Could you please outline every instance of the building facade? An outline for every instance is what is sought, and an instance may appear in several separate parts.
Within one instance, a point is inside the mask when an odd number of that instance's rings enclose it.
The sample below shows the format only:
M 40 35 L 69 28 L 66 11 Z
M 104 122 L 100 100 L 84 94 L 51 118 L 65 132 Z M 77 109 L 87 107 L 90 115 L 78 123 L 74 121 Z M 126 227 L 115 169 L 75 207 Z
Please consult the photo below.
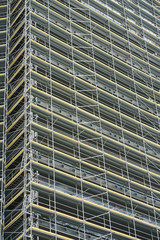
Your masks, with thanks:
M 40 240 L 49 239 L 88 240 L 99 239 L 126 240 L 130 239 L 145 240 L 160 240 L 160 234 L 160 84 L 160 47 L 159 43 L 160 19 L 160 3 L 156 0 L 9 0 L 0 2 L 0 63 L 0 109 L 1 117 L 0 126 L 1 136 L 0 140 L 1 208 L 1 240 L 12 240 L 29 239 Z

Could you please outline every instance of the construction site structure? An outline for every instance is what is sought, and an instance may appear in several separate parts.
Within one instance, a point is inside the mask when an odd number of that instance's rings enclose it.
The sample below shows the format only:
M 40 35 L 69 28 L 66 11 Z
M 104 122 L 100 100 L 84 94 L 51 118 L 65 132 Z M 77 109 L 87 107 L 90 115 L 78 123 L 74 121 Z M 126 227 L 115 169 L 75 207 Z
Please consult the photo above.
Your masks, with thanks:
M 6 153 L 5 155 L 6 132 L 5 125 L 6 117 L 5 119 L 6 114 L 5 93 L 5 86 L 7 86 L 6 82 L 7 76 L 7 71 L 6 64 L 7 56 L 6 52 L 7 52 L 6 46 L 7 42 L 7 34 L 6 30 L 7 24 L 6 20 L 7 18 L 7 1 L 0 1 L 0 239 L 3 239 L 4 234 L 3 236 L 4 230 L 3 232 L 4 226 L 4 214 L 5 194 L 5 159 Z
M 42 240 L 46 239 L 89 240 L 160 240 L 160 93 L 160 2 L 155 0 L 7 0 L 0 2 L 0 49 L 2 49 L 0 57 L 0 126 L 1 136 L 0 140 L 1 206 L 1 240 Z

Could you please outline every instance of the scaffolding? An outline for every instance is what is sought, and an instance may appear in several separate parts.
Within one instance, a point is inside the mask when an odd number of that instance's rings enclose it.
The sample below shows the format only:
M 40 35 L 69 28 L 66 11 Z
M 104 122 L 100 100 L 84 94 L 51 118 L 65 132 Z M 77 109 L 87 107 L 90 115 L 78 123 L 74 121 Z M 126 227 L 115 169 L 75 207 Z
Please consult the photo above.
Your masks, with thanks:
M 3 86 L 0 90 L 0 95 L 2 102 L 0 109 L 3 122 L 2 132 L 1 191 L 3 200 L 1 204 L 2 227 L 4 223 L 4 240 L 42 240 L 47 239 L 90 240 L 120 240 L 124 239 L 147 240 L 160 240 L 160 176 L 159 172 L 160 164 L 160 94 L 159 73 L 160 61 L 159 30 L 160 26 L 159 11 L 159 4 L 157 0 L 145 1 L 141 0 L 9 0 L 1 6 L 5 10 L 4 25 L 8 24 L 7 30 L 0 31 L 0 39 L 6 39 L 2 46 L 6 61 L 0 57 L 0 67 L 4 68 L 4 72 L 0 73 L 1 82 Z
M 4 191 L 5 183 L 5 155 L 6 157 L 5 151 L 5 147 L 6 143 L 5 138 L 6 140 L 5 121 L 5 117 L 6 107 L 5 103 L 6 98 L 5 96 L 6 90 L 5 85 L 6 87 L 7 70 L 7 66 L 6 55 L 7 49 L 6 45 L 7 39 L 7 20 L 6 22 L 7 16 L 7 1 L 1 1 L 0 4 L 0 239 L 4 240 L 4 233 L 3 228 L 4 230 L 4 215 L 5 195 L 5 189 Z

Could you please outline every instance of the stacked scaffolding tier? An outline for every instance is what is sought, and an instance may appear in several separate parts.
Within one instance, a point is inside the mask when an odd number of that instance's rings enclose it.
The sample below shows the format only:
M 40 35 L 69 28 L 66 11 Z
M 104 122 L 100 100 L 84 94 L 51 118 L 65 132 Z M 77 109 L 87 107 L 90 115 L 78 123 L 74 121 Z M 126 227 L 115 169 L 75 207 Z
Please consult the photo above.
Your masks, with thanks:
M 126 240 L 130 239 L 145 240 L 158 240 L 160 228 L 160 131 L 160 71 L 159 30 L 160 26 L 159 11 L 159 1 L 101 0 L 14 0 L 9 2 L 9 37 L 8 41 L 9 53 L 7 95 L 6 163 L 5 194 L 5 240 L 32 239 L 36 240 L 53 239 L 85 240 L 94 239 Z M 5 30 L 0 32 L 0 36 L 5 37 Z M 3 68 L 5 61 L 0 59 Z

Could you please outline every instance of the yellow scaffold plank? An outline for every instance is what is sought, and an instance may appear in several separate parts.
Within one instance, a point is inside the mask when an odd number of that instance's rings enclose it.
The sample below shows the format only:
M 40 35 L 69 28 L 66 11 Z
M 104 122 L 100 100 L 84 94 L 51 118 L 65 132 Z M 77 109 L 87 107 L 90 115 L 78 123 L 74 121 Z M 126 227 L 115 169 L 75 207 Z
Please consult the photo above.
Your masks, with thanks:
M 109 124 L 109 125 L 114 127 L 120 130 L 122 128 L 108 121 L 107 120 L 101 119 L 103 122 Z M 141 139 L 142 141 L 142 137 L 138 135 L 134 134 L 136 133 L 131 132 L 128 130 L 124 129 L 124 133 L 125 132 L 136 137 L 137 138 Z M 41 77 L 42 77 L 47 80 L 50 81 L 50 79 L 45 76 L 42 75 L 34 71 L 31 71 L 35 74 Z M 52 80 L 53 84 L 54 82 L 58 85 L 62 87 L 63 85 L 59 83 L 55 82 L 57 81 Z M 86 82 L 83 80 L 77 77 L 77 79 L 86 84 Z M 153 142 L 149 141 L 151 140 L 146 139 L 144 140 L 153 144 Z M 89 83 L 87 83 L 90 87 L 95 87 Z M 65 90 L 66 88 L 69 92 L 69 88 L 65 86 Z M 155 129 L 153 130 L 159 133 L 159 131 Z M 104 90 L 100 89 L 98 90 L 101 91 L 105 92 Z M 147 125 L 147 127 L 152 129 L 153 128 Z M 70 91 L 74 92 L 74 90 L 70 89 Z M 46 111 L 45 109 L 42 111 Z M 94 118 L 96 117 L 95 115 Z M 140 95 L 139 97 L 141 97 Z M 90 115 L 92 115 L 91 113 Z M 156 144 L 155 142 L 154 144 Z M 97 118 L 98 120 L 98 117 Z
M 7 5 L 0 5 L 0 9 L 1 8 L 7 7 Z
M 57 169 L 55 169 L 56 172 L 67 177 L 72 178 L 73 181 L 79 181 L 79 182 L 81 181 L 80 178 L 74 176 L 65 172 L 61 171 Z M 97 184 L 95 184 L 86 180 L 83 179 L 82 182 L 86 184 L 99 189 L 103 191 L 107 191 L 105 190 L 107 189 Z M 127 196 L 120 193 L 114 191 L 110 189 L 108 189 L 108 192 L 118 196 L 122 198 L 130 201 L 130 197 Z M 132 201 L 138 204 L 140 204 L 146 207 L 153 209 L 153 206 L 150 205 L 140 201 L 133 198 L 132 197 Z M 50 169 L 48 170 L 53 171 L 53 168 L 45 165 L 38 162 L 33 161 L 34 165 L 41 166 L 43 168 Z M 160 209 L 155 207 L 156 210 L 159 211 L 160 211 Z
M 145 52 L 143 48 L 140 47 L 135 44 L 132 43 L 130 44 L 140 49 L 144 52 Z M 96 22 L 94 22 L 94 24 L 106 30 L 106 28 L 105 28 Z M 128 41 L 118 35 L 112 32 L 112 34 L 117 36 L 122 39 L 124 40 L 122 41 Z M 47 7 L 41 4 L 35 0 L 34 0 L 36 3 L 43 6 L 43 8 L 47 8 Z M 62 16 L 56 12 L 55 13 L 68 21 L 68 19 Z M 77 12 L 76 11 L 72 9 L 72 11 L 76 13 L 78 15 L 82 16 L 82 15 Z M 55 1 L 57 2 L 62 5 L 64 6 L 62 7 L 66 7 L 65 5 L 56 0 Z M 102 39 L 102 40 L 107 42 L 110 43 L 104 39 L 103 39 L 100 37 L 96 35 L 97 37 Z M 154 57 L 159 59 L 158 57 L 150 53 L 149 54 L 153 56 L 154 56 Z M 121 50 L 126 52 L 127 53 L 126 51 L 120 48 Z M 55 12 L 54 11 L 50 9 L 51 12 Z M 87 17 L 83 16 L 84 17 L 83 18 L 87 19 Z M 115 46 L 114 43 L 113 45 Z M 139 59 L 138 56 L 137 58 Z M 74 24 L 76 24 L 75 22 Z
M 15 239 L 18 240 L 22 239 L 22 238 L 24 234 L 22 234 L 17 238 Z M 26 231 L 26 233 L 30 231 L 30 229 L 29 227 Z
M 9 115 L 12 111 L 18 104 L 24 97 L 24 95 L 22 95 L 20 99 L 13 105 L 15 106 L 11 106 L 13 107 L 8 111 L 7 115 Z
M 20 0 L 15 6 L 11 12 L 10 15 L 13 13 L 22 0 Z M 13 0 L 10 1 L 12 2 Z
M 17 157 L 25 150 L 23 149 L 17 154 L 16 155 L 6 166 L 6 170 L 12 163 L 13 162 L 14 162 Z
M 110 8 L 109 10 L 111 11 L 119 17 L 124 20 L 126 18 L 124 17 L 123 16 L 118 14 L 117 12 Z M 131 20 L 127 18 L 127 22 L 128 21 L 139 28 L 140 29 L 141 29 L 143 28 L 139 26 L 139 25 L 134 22 L 130 21 Z M 102 8 L 104 8 L 104 4 L 103 4 L 100 2 L 96 0 L 92 0 L 95 2 L 99 5 L 101 5 Z M 146 31 L 151 34 L 157 38 L 159 38 L 153 34 L 146 29 L 143 30 Z M 154 26 L 155 25 L 149 22 L 150 25 Z M 116 2 L 116 4 L 122 7 L 121 5 Z M 134 13 L 133 14 L 135 15 L 139 17 L 139 16 Z M 125 28 L 123 27 L 122 26 L 118 24 L 120 27 Z M 127 7 L 126 10 L 128 10 Z
M 4 18 L 0 18 L 0 21 L 6 20 L 6 17 L 2 17 Z
M 11 40 L 21 27 L 24 23 L 25 22 L 24 19 L 21 23 L 16 29 L 10 38 L 10 40 Z
M 127 145 L 126 144 L 126 148 L 127 148 L 133 151 L 134 152 L 136 152 L 140 154 L 140 155 L 144 155 L 145 153 L 138 150 L 134 148 Z M 116 143 L 121 146 L 123 146 L 123 143 L 120 143 L 120 142 L 110 138 L 104 135 L 103 137 L 111 141 Z M 158 159 L 150 155 L 149 156 L 150 158 L 156 160 L 154 161 L 159 161 Z M 50 95 L 48 94 L 47 94 L 44 92 L 40 90 L 36 89 L 38 91 L 44 93 L 44 95 Z M 109 109 L 107 108 L 111 109 L 110 108 L 102 104 L 99 104 L 106 108 Z M 76 142 L 78 141 L 74 140 L 72 138 L 68 138 L 68 139 L 72 139 L 71 142 L 72 141 Z M 80 144 L 86 146 L 90 147 L 88 145 L 82 143 Z M 63 102 L 65 101 L 63 101 L 60 99 L 58 99 L 59 102 Z M 119 113 L 115 110 L 112 110 L 116 113 Z M 58 100 L 57 99 L 56 97 L 52 97 L 52 98 Z M 74 107 L 76 107 L 72 105 L 72 109 Z M 68 105 L 68 103 L 67 104 L 66 102 L 64 103 Z M 35 89 L 34 86 L 33 89 Z M 61 134 L 61 135 L 65 136 L 62 134 Z M 132 117 L 131 119 L 133 120 Z M 123 115 L 122 113 L 121 115 Z M 49 129 L 48 131 L 50 131 Z M 44 128 L 45 130 L 45 127 Z M 148 154 L 147 155 L 148 157 Z
M 24 168 L 22 169 L 9 181 L 5 186 L 6 189 L 19 175 L 24 171 Z
M 120 114 L 126 118 L 130 119 L 131 121 L 136 123 L 139 124 L 139 121 L 136 120 L 130 117 L 129 116 L 122 113 Z M 100 105 L 106 108 L 111 110 L 111 111 L 116 113 L 118 114 L 120 113 L 116 110 L 114 110 L 114 109 L 107 106 L 101 103 L 98 105 Z M 37 56 L 32 55 L 33 58 L 37 59 L 42 62 L 43 62 L 47 65 L 49 65 L 49 63 L 45 61 L 40 58 L 36 57 Z M 73 76 L 71 75 L 73 74 L 68 73 L 67 74 L 64 70 L 53 65 L 52 66 L 52 67 L 57 69 L 62 72 L 65 72 L 65 74 Z M 97 102 L 95 100 L 91 99 L 90 98 L 79 93 L 78 94 L 83 96 L 83 98 L 86 98 L 93 102 Z M 146 110 L 140 109 L 143 112 L 148 113 L 146 114 L 150 115 L 155 118 L 159 118 L 156 116 L 151 114 L 151 113 L 144 111 Z M 147 128 L 152 129 L 155 131 L 156 131 L 160 132 L 158 130 L 154 129 L 151 127 L 143 123 L 141 124 L 147 127 Z M 135 108 L 137 108 L 131 104 L 126 102 L 126 101 L 123 100 L 126 104 L 131 106 Z M 38 89 L 37 90 L 37 91 L 42 92 L 44 92 Z M 31 88 L 35 89 L 34 87 Z M 45 92 L 44 94 L 46 94 Z M 47 95 L 49 95 L 48 93 Z M 97 75 L 98 77 L 98 74 Z
M 13 90 L 8 96 L 8 100 L 10 98 L 19 87 L 24 81 L 24 77 L 21 81 Z
M 122 102 L 132 108 L 137 109 L 137 106 L 134 105 L 122 99 L 118 99 Z M 117 99 L 117 96 L 112 95 L 114 94 L 109 93 L 104 90 L 100 88 L 98 88 L 99 91 L 103 93 L 111 96 L 112 98 Z M 159 118 L 158 117 L 147 111 L 141 108 L 140 107 L 140 111 L 144 112 L 146 114 L 151 116 L 155 118 Z M 52 50 L 50 51 L 53 52 L 53 53 L 58 55 L 64 59 L 66 59 L 66 60 L 71 62 L 71 60 L 60 54 Z M 80 80 L 80 81 L 85 83 L 86 84 L 91 86 L 91 88 L 96 88 L 96 86 L 95 86 L 90 83 L 78 78 L 78 77 L 76 78 Z M 75 91 L 61 84 L 56 82 L 57 81 L 51 81 L 60 86 L 64 86 L 62 87 L 65 88 L 69 90 L 74 92 Z M 119 87 L 130 93 L 135 95 L 136 94 L 131 91 L 118 84 L 117 83 L 118 87 Z M 48 50 L 49 52 L 49 48 L 48 48 L 41 44 L 36 42 L 36 41 L 33 40 L 31 41 L 42 47 Z M 94 61 L 98 63 L 106 67 L 108 67 L 108 66 L 101 62 L 97 60 Z M 87 58 L 88 56 L 86 54 L 81 52 L 77 50 L 74 50 L 78 52 L 83 56 L 84 54 Z M 143 97 L 138 95 L 141 98 L 147 101 L 147 102 L 151 102 L 149 100 Z M 76 65 L 78 65 L 82 68 L 84 68 L 84 67 L 77 63 Z M 107 79 L 107 81 L 112 82 L 113 85 L 113 83 L 112 81 Z M 44 76 L 44 78 L 48 79 L 48 78 Z M 66 44 L 69 48 L 70 46 Z M 80 93 L 77 94 L 81 95 Z M 60 39 L 59 42 L 61 42 Z M 89 58 L 91 58 L 90 56 Z M 87 68 L 86 69 L 87 71 Z
M 125 65 L 126 65 L 131 68 L 131 66 L 127 63 L 115 57 L 114 57 L 115 59 Z M 110 44 L 110 42 L 109 42 L 106 40 L 105 40 L 99 36 L 93 33 L 93 35 L 105 42 Z M 54 14 L 58 15 L 65 20 L 68 21 L 68 19 L 61 15 L 56 12 L 55 12 L 52 10 L 49 11 L 56 13 Z M 150 76 L 146 73 L 132 66 L 134 70 L 135 69 L 137 71 L 142 73 L 143 74 L 148 76 L 148 77 Z M 95 50 L 96 48 L 97 50 L 102 52 L 109 56 L 110 56 L 110 54 L 105 52 L 102 50 L 101 50 L 95 46 L 94 45 Z M 89 32 L 89 31 L 73 22 L 73 24 L 77 26 L 77 27 L 82 29 L 88 32 Z M 36 13 L 32 13 L 45 21 L 48 21 L 45 18 L 41 17 L 37 14 Z M 107 29 L 97 23 L 94 22 L 94 24 L 102 28 L 104 28 L 105 31 Z M 154 68 L 158 70 L 160 69 L 156 67 L 152 65 L 150 65 Z M 141 61 L 147 63 L 141 59 L 137 57 L 134 57 L 140 60 Z M 121 49 L 121 48 L 118 47 L 113 44 L 115 47 Z M 122 52 L 123 51 L 127 53 L 128 54 L 125 50 L 122 49 Z M 92 45 L 88 42 L 87 43 L 88 45 Z M 64 31 L 68 32 L 67 31 L 63 29 L 63 31 Z M 77 38 L 77 36 L 73 36 L 76 38 Z M 41 5 L 44 7 L 44 5 L 40 4 Z M 157 79 L 153 77 L 155 80 Z M 62 3 L 59 4 L 63 5 Z M 61 27 L 56 26 L 59 28 Z M 35 0 L 34 0 L 35 2 L 37 1 Z M 115 35 L 119 36 L 116 34 L 115 34 Z M 78 14 L 77 11 L 76 13 Z M 52 22 L 51 24 L 53 24 Z
M 55 99 L 60 102 L 64 103 L 64 104 L 72 107 L 73 109 L 75 106 L 68 103 L 62 100 L 55 97 L 52 97 Z M 116 113 L 119 114 L 119 112 L 101 103 L 100 102 L 100 106 L 104 106 L 103 107 L 111 110 L 111 111 Z M 140 123 L 136 120 L 124 114 L 120 114 L 126 118 L 130 119 L 131 121 L 137 123 L 135 124 L 139 124 Z M 142 124 L 142 125 L 152 130 L 154 130 L 154 131 L 159 133 L 160 131 L 152 128 L 152 127 L 149 126 L 143 123 Z M 49 94 L 42 91 L 33 87 L 31 87 L 35 90 L 39 92 L 43 93 L 43 95 L 47 95 L 49 98 Z M 86 115 L 94 116 L 91 114 L 90 114 L 87 112 L 81 109 L 79 109 L 79 111 L 83 111 Z M 145 141 L 152 143 L 153 145 L 157 145 L 159 148 L 159 145 L 155 144 L 157 143 L 151 142 L 148 140 Z M 97 102 L 85 96 L 85 98 L 86 98 L 95 103 Z M 131 132 L 127 131 L 129 130 L 124 130 L 129 133 L 131 134 L 129 135 L 134 135 L 135 137 L 135 134 Z M 104 120 L 102 119 L 102 121 L 106 121 Z M 140 150 L 139 152 L 141 153 Z
M 11 125 L 7 130 L 8 133 L 10 130 L 18 121 L 24 114 L 24 111 Z
M 128 165 L 129 167 L 130 165 L 134 168 L 135 168 L 140 171 L 145 171 L 147 174 L 147 170 L 144 169 L 135 165 L 128 163 L 130 162 L 125 163 L 127 162 L 123 160 L 112 155 L 105 153 L 105 155 L 117 160 Z M 43 148 L 50 151 L 51 153 L 53 150 L 53 149 L 49 147 L 36 142 L 32 141 L 33 144 Z M 150 188 L 139 183 L 134 181 L 130 180 L 130 182 L 143 188 L 144 188 L 149 191 L 150 189 Z M 111 172 L 107 170 L 108 173 L 118 177 L 126 181 L 128 181 L 128 179 L 116 174 Z M 65 155 L 63 156 L 71 157 L 73 160 L 73 157 L 68 155 L 61 152 L 61 154 Z M 158 191 L 154 189 L 153 190 L 155 193 L 159 194 L 159 191 Z M 83 161 L 84 164 L 88 165 L 88 163 Z M 103 169 L 100 169 L 104 172 L 107 172 Z M 150 174 L 155 174 L 152 172 L 150 172 Z M 55 150 L 55 152 L 60 152 L 56 150 Z M 94 167 L 94 165 L 91 166 Z M 159 175 L 156 176 L 159 176 L 160 177 Z M 97 166 L 96 167 L 97 169 Z
M 109 21 L 116 25 L 122 28 L 122 29 L 126 31 L 126 28 L 115 22 L 111 20 Z M 105 18 L 102 14 L 95 10 L 94 11 L 91 7 L 91 11 L 100 16 L 104 18 Z M 77 1 L 79 0 L 75 0 L 75 1 L 84 7 L 89 8 L 88 6 L 83 3 L 79 2 Z M 130 31 L 129 30 L 130 33 L 143 40 L 144 42 L 144 39 L 138 35 Z M 146 40 L 148 43 L 154 46 L 159 49 L 160 49 L 160 47 L 156 46 L 155 44 L 150 42 Z M 159 38 L 157 37 L 156 37 L 157 39 Z
M 23 211 L 17 215 L 13 220 L 4 227 L 5 230 L 11 225 L 19 218 L 23 215 Z
M 125 30 L 127 30 L 119 24 L 111 20 L 109 21 L 112 22 L 112 23 L 117 25 Z M 93 12 L 94 12 L 102 17 L 103 17 L 103 15 L 92 9 L 90 10 Z M 143 41 L 143 38 L 136 34 L 130 31 L 129 30 L 130 33 L 142 39 Z M 77 1 L 77 3 L 78 3 L 86 7 L 87 8 L 89 7 L 84 4 L 80 2 L 79 2 L 76 0 L 74 1 Z M 153 43 L 148 42 L 151 44 L 158 48 L 160 47 L 157 46 Z M 65 6 L 63 7 L 66 7 L 64 4 L 60 3 L 56 0 L 54 1 L 56 1 L 60 4 Z M 113 34 L 118 36 L 118 35 L 113 33 Z M 156 38 L 158 38 L 157 36 Z
M 69 240 L 74 240 L 74 239 L 66 237 L 67 236 L 61 236 L 63 235 L 53 233 L 39 228 L 33 227 L 33 229 L 32 227 L 33 231 L 39 232 L 39 234 L 42 234 L 47 235 L 51 237 L 56 236 L 56 238 L 61 239 L 63 239 L 66 240 L 64 239 Z
M 16 21 L 21 14 L 24 10 L 24 8 L 22 8 L 22 9 L 18 14 L 18 16 L 17 14 L 10 26 L 11 29 L 12 26 Z
M 24 34 L 22 34 L 20 38 L 18 40 L 14 45 L 10 51 L 9 54 L 12 52 L 22 39 L 24 36 Z
M 24 64 L 24 62 L 17 70 L 11 78 L 10 78 L 8 82 L 9 84 L 12 80 L 21 69 L 23 68 Z
M 142 0 L 144 3 L 148 5 L 152 8 L 154 7 L 148 2 L 144 0 Z M 159 13 L 160 15 L 160 10 L 159 9 L 155 7 L 156 9 Z M 159 1 L 156 2 L 159 4 Z M 155 0 L 155 1 L 156 1 L 157 0 Z
M 83 199 L 83 202 L 86 204 L 93 206 L 93 207 L 101 209 L 105 211 L 110 211 L 111 213 L 115 213 L 115 214 L 126 218 L 131 220 L 132 218 L 133 220 L 133 217 L 123 213 L 117 211 L 100 205 Z M 67 197 L 71 199 L 74 199 L 80 202 L 82 201 L 82 199 L 78 197 L 74 196 L 56 189 L 54 190 L 53 188 L 45 186 L 45 185 L 39 183 L 33 182 L 33 185 L 39 187 L 43 188 L 44 189 L 49 189 L 47 190 L 51 192 L 54 191 L 59 194 L 62 195 L 64 195 L 64 197 Z M 157 226 L 153 224 L 140 220 L 139 219 L 134 217 L 134 220 L 142 223 L 151 227 L 157 228 Z M 158 227 L 159 228 L 160 230 L 160 227 Z
M 85 221 L 85 223 L 87 226 L 91 226 L 95 228 L 101 229 L 101 230 L 110 232 L 111 231 L 117 235 L 123 236 L 124 237 L 128 239 L 135 239 L 134 237 L 128 235 L 115 230 L 110 230 L 109 228 L 103 227 L 100 225 L 94 223 L 88 222 L 90 221 Z M 64 213 L 62 213 L 58 211 L 57 210 L 56 214 L 65 218 L 72 219 L 73 221 L 82 223 L 84 222 L 83 220 L 72 216 Z M 33 204 L 33 207 L 41 209 L 47 212 L 51 212 L 49 213 L 53 214 L 56 212 L 53 210 L 49 209 L 45 207 L 43 207 L 39 205 Z M 141 239 L 136 239 L 138 240 L 139 240 Z
M 23 189 L 19 192 L 17 192 L 19 193 L 15 195 L 5 206 L 6 209 L 17 197 L 23 193 Z
M 22 48 L 22 49 L 18 55 L 17 55 L 9 66 L 10 69 L 11 67 L 16 61 L 20 55 L 24 52 L 24 48 Z
M 7 147 L 7 151 L 14 143 L 24 132 L 24 130 L 22 130 L 13 140 Z

